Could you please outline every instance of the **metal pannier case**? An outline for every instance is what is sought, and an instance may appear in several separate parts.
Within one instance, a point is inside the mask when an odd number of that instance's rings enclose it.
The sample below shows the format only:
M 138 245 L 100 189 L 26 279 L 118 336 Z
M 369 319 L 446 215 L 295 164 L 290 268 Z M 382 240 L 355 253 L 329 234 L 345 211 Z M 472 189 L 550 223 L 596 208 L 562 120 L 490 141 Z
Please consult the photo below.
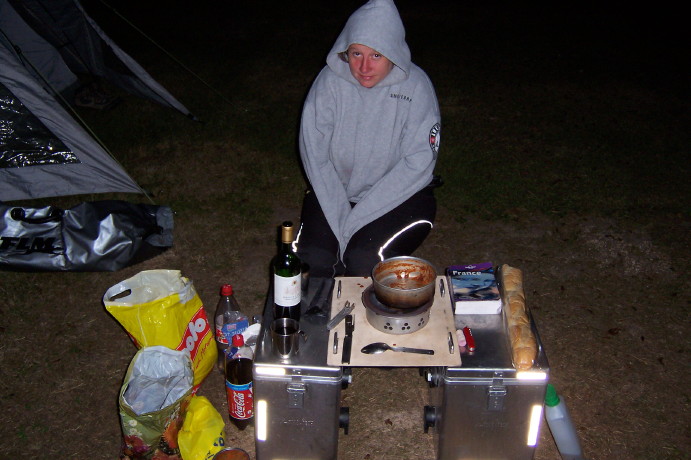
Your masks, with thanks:
M 455 320 L 457 328 L 470 327 L 477 346 L 475 352 L 462 352 L 462 365 L 458 367 L 437 367 L 426 370 L 430 388 L 430 406 L 425 407 L 425 430 L 433 426 L 438 460 L 484 459 L 505 460 L 532 459 L 538 439 L 538 432 L 541 422 L 544 398 L 549 371 L 547 360 L 532 317 L 530 323 L 538 344 L 538 353 L 533 367 L 528 371 L 517 371 L 512 363 L 510 346 L 502 314 L 488 315 L 456 315 Z
M 300 348 L 296 355 L 283 360 L 273 351 L 269 326 L 273 318 L 273 296 L 269 295 L 265 307 L 260 334 L 257 344 L 253 373 L 254 402 L 255 406 L 255 435 L 256 455 L 258 460 L 299 459 L 329 460 L 337 457 L 339 427 L 347 428 L 347 408 L 340 408 L 341 388 L 346 385 L 349 375 L 342 368 L 326 365 L 329 333 L 326 329 L 333 279 L 311 279 L 309 285 L 309 295 L 303 301 L 301 307 L 300 329 L 305 332 L 305 339 L 300 339 Z

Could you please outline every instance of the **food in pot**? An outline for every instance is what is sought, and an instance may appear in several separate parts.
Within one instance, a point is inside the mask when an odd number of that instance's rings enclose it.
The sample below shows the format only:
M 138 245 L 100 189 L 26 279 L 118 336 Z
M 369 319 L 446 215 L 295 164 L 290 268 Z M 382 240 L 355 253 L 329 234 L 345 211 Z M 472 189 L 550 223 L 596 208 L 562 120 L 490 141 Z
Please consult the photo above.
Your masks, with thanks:
M 426 261 L 415 257 L 402 256 L 383 260 L 373 267 L 372 274 L 374 291 L 378 300 L 389 307 L 405 309 L 419 307 L 429 302 L 433 298 L 435 290 L 436 270 L 433 265 Z

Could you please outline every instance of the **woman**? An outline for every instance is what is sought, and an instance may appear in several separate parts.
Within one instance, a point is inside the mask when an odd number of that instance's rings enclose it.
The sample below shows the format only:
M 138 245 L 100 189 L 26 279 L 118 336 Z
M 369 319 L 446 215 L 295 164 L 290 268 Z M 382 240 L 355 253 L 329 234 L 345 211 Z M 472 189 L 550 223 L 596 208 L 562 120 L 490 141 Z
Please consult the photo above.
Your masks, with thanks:
M 436 213 L 436 203 L 433 193 L 433 174 L 440 141 L 440 113 L 433 86 L 426 74 L 411 62 L 403 25 L 393 0 L 370 0 L 351 15 L 327 58 L 327 64 L 317 77 L 309 92 L 303 109 L 299 142 L 301 158 L 310 187 L 304 198 L 300 228 L 296 240 L 298 256 L 309 265 L 311 276 L 366 276 L 380 259 L 402 255 L 410 255 L 429 233 Z

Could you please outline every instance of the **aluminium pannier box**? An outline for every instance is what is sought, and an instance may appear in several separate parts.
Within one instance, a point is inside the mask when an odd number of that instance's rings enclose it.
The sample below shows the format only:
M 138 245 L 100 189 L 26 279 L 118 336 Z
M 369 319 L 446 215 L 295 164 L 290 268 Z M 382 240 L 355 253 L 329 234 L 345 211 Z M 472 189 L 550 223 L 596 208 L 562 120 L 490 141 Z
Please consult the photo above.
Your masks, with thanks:
M 253 372 L 255 415 L 255 443 L 257 460 L 293 459 L 298 460 L 322 460 L 337 459 L 339 427 L 347 428 L 347 408 L 340 408 L 342 386 L 346 384 L 348 376 L 341 367 L 327 366 L 327 357 L 329 333 L 326 329 L 333 287 L 333 279 L 312 278 L 309 283 L 309 290 L 301 305 L 300 329 L 305 332 L 306 340 L 300 339 L 299 353 L 287 360 L 281 360 L 273 351 L 269 327 L 273 318 L 273 297 L 270 292 L 265 306 L 261 329 L 257 344 Z
M 468 326 L 471 330 L 476 344 L 476 350 L 471 353 L 462 349 L 462 363 L 460 367 L 439 367 L 428 369 L 427 376 L 430 386 L 430 406 L 425 407 L 425 430 L 433 427 L 438 460 L 484 459 L 501 460 L 520 460 L 533 458 L 542 416 L 544 398 L 549 371 L 548 364 L 534 321 L 530 318 L 531 327 L 538 343 L 538 353 L 533 367 L 528 371 L 517 372 L 512 363 L 510 345 L 502 314 L 480 315 L 455 315 L 455 322 L 458 329 Z

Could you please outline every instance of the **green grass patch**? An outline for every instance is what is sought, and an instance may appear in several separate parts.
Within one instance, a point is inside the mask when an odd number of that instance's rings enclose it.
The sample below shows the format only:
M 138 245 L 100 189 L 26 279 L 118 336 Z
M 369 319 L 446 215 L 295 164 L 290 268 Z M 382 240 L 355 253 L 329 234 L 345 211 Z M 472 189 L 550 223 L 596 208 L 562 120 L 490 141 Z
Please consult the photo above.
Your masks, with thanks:
M 471 86 L 475 92 L 461 95 L 443 86 L 441 100 L 444 120 L 443 141 L 438 168 L 447 183 L 439 192 L 441 202 L 459 216 L 468 213 L 497 218 L 513 208 L 560 214 L 585 211 L 601 214 L 632 214 L 651 209 L 667 212 L 688 208 L 688 169 L 684 145 L 687 140 L 674 109 L 675 101 L 660 101 L 644 90 L 632 88 L 595 87 L 584 81 L 522 87 L 515 85 Z M 675 186 L 679 193 L 670 193 L 670 184 Z

